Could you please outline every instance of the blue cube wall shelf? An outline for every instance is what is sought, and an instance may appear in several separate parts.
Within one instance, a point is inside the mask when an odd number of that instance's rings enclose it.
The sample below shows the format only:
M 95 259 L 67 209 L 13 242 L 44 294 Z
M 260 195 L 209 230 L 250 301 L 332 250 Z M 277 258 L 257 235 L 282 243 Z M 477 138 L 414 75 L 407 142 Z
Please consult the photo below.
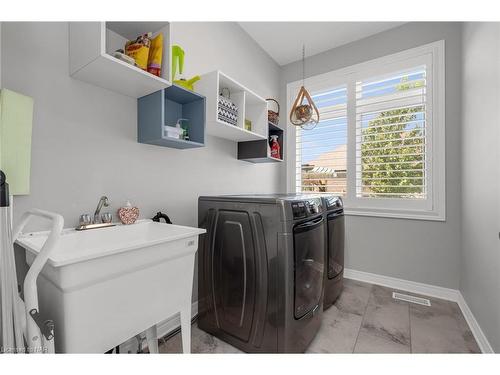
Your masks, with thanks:
M 205 139 L 206 113 L 206 100 L 204 96 L 174 85 L 167 88 L 142 97 L 138 99 L 138 142 L 147 144 L 180 149 L 184 149 L 200 147 L 204 147 Z M 179 118 L 184 118 L 189 119 L 188 126 L 189 140 L 177 139 L 165 136 L 165 126 L 175 126 Z

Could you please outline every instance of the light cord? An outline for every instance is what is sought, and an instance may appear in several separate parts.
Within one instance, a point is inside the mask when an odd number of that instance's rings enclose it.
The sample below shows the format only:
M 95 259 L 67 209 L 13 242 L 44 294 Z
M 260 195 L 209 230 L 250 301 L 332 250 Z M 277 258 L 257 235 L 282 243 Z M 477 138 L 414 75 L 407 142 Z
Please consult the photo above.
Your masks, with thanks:
M 302 86 L 306 87 L 305 86 L 305 44 L 303 44 L 302 55 Z

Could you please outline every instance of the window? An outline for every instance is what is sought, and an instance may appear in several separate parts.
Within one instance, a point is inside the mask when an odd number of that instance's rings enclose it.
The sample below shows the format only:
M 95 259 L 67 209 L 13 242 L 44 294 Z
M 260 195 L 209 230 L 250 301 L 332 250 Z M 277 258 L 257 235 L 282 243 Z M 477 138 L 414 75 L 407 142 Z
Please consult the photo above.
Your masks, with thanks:
M 425 199 L 426 197 L 425 121 L 426 107 L 426 67 L 422 66 L 411 70 L 356 82 L 356 197 L 396 198 L 405 199 Z
M 352 214 L 439 220 L 445 220 L 444 179 L 444 42 L 441 41 L 344 69 L 307 79 L 306 85 L 320 112 L 320 123 L 312 130 L 303 130 L 289 125 L 289 150 L 295 150 L 293 161 L 288 163 L 289 189 L 298 192 L 324 192 L 343 196 L 347 213 Z M 292 101 L 302 82 L 288 84 L 288 102 Z
M 312 97 L 320 113 L 320 123 L 312 130 L 297 129 L 296 142 L 296 191 L 311 192 L 315 191 L 333 193 L 344 197 L 347 187 L 347 86 L 341 86 L 332 89 L 314 94 Z

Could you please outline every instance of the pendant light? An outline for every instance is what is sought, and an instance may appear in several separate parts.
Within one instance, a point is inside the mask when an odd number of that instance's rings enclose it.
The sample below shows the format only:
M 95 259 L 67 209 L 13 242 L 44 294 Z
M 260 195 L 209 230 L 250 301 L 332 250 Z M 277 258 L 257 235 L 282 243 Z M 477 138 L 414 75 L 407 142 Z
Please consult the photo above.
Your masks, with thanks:
M 302 85 L 292 106 L 289 117 L 292 125 L 300 127 L 306 130 L 311 130 L 316 126 L 320 118 L 319 112 L 315 104 L 305 86 L 305 45 L 303 45 L 302 56 Z

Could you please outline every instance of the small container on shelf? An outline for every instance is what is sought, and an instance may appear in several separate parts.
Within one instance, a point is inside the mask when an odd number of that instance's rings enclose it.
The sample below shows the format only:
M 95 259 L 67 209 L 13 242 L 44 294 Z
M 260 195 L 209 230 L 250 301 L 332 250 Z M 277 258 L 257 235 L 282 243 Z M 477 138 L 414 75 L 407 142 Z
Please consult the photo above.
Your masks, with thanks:
M 178 139 L 183 139 L 182 134 L 183 136 L 184 130 L 178 124 L 175 126 L 171 126 L 165 125 L 164 128 L 165 136 L 169 138 Z
M 126 55 L 122 49 L 116 50 L 113 54 L 114 57 L 129 64 L 133 66 L 135 66 L 135 59 L 132 57 Z
M 189 128 L 187 124 L 185 124 L 182 126 L 183 132 L 183 139 L 187 141 L 191 140 L 190 139 L 189 134 Z
M 186 118 L 178 118 L 175 126 L 164 126 L 165 136 L 171 138 L 185 140 L 189 140 L 188 125 L 188 124 L 190 120 Z
M 219 120 L 232 125 L 237 126 L 238 120 L 238 106 L 231 101 L 229 88 L 222 88 L 220 94 L 218 98 L 218 120 Z
M 245 119 L 244 124 L 245 122 L 245 130 L 250 131 L 252 131 L 252 121 L 248 119 Z
M 278 140 L 278 135 L 271 135 L 270 138 L 270 145 L 271 151 L 270 156 L 273 158 L 277 159 L 281 159 L 281 155 L 280 146 Z

